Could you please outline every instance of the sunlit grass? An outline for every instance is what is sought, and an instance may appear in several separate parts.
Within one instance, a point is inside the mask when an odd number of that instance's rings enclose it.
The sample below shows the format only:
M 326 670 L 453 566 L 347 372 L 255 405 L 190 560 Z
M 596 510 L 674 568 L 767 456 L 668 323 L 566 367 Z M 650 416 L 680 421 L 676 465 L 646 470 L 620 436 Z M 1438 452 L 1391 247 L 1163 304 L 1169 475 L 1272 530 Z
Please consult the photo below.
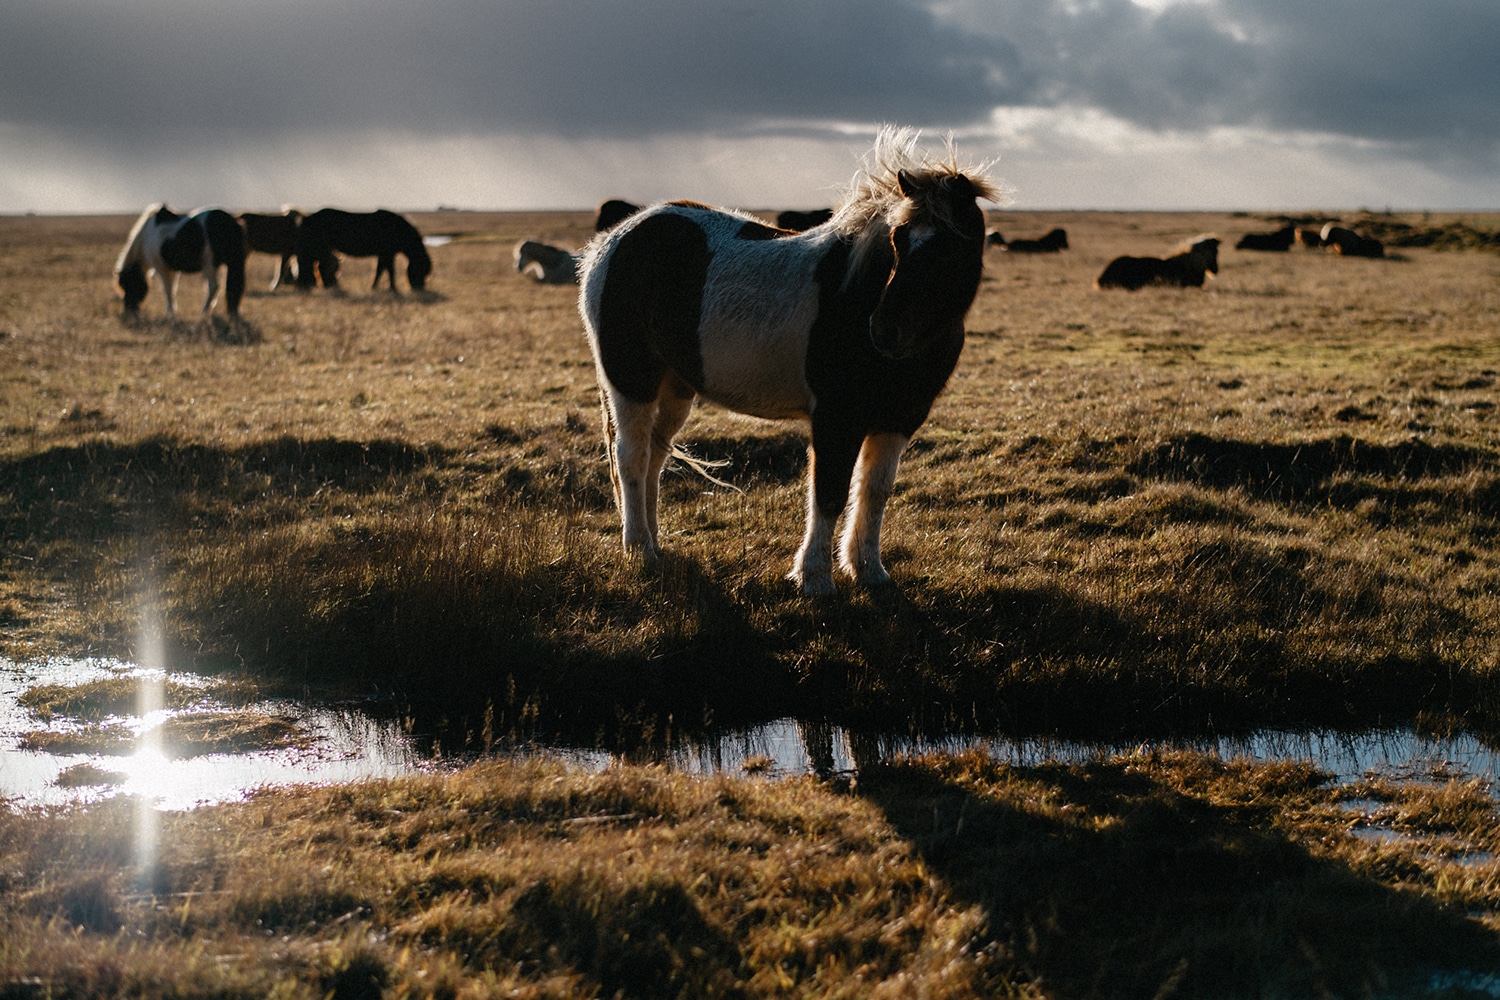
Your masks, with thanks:
M 668 555 L 658 569 L 630 565 L 619 551 L 591 366 L 571 292 L 518 279 L 507 246 L 524 235 L 577 246 L 587 217 L 440 216 L 474 231 L 435 251 L 434 296 L 247 297 L 249 328 L 119 319 L 106 273 L 130 220 L 0 220 L 0 649 L 15 659 L 98 653 L 236 679 L 245 706 L 266 692 L 375 692 L 413 706 L 413 718 L 445 740 L 559 733 L 625 751 L 696 727 L 797 715 L 869 730 L 996 728 L 1127 736 L 1142 750 L 1077 766 L 1005 767 L 977 754 L 880 764 L 860 756 L 857 780 L 695 779 L 634 767 L 584 775 L 530 762 L 486 765 L 459 774 L 255 795 L 248 803 L 161 814 L 148 795 L 63 812 L 0 812 L 0 990 L 18 995 L 332 996 L 1226 996 L 1419 993 L 1500 966 L 1494 789 L 1456 774 L 1340 785 L 1306 764 L 1255 765 L 1151 750 L 1150 736 L 1259 726 L 1413 724 L 1495 731 L 1500 646 L 1500 258 L 1405 249 L 1388 261 L 1229 253 L 1207 289 L 1107 295 L 1088 286 L 1116 253 L 1162 251 L 1186 234 L 1262 227 L 1259 219 L 1168 215 L 1006 216 L 1019 230 L 1062 224 L 1074 248 L 1054 260 L 991 255 L 957 375 L 909 451 L 886 524 L 894 590 L 808 601 L 782 579 L 801 532 L 805 436 L 704 406 L 685 440 L 743 492 L 669 475 L 662 514 Z M 194 719 L 195 690 L 163 685 L 145 752 L 110 759 L 132 782 L 171 752 L 170 726 L 207 725 L 202 747 L 297 739 L 257 712 Z M 135 680 L 33 695 L 69 731 L 142 751 Z

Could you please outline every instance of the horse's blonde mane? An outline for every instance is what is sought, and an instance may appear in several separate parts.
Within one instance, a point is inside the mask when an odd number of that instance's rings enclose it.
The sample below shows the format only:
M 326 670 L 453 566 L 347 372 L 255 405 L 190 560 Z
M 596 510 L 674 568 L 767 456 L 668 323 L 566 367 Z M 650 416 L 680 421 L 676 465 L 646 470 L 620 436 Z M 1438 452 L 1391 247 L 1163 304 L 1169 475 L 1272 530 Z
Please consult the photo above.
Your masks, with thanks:
M 919 146 L 920 130 L 886 125 L 880 130 L 865 163 L 855 175 L 831 223 L 837 233 L 856 244 L 848 274 L 857 273 L 872 250 L 893 229 L 921 215 L 942 226 L 953 227 L 949 199 L 938 195 L 946 181 L 963 177 L 978 197 L 999 203 L 1006 199 L 1005 189 L 985 175 L 990 163 L 966 166 L 960 164 L 952 135 L 946 140 L 946 158 L 941 160 Z M 917 193 L 915 200 L 902 192 L 902 176 Z
M 164 203 L 158 202 L 150 205 L 141 213 L 128 235 L 124 247 L 117 259 L 114 270 L 117 275 L 131 264 L 139 263 L 142 253 L 142 234 L 148 220 L 164 207 Z

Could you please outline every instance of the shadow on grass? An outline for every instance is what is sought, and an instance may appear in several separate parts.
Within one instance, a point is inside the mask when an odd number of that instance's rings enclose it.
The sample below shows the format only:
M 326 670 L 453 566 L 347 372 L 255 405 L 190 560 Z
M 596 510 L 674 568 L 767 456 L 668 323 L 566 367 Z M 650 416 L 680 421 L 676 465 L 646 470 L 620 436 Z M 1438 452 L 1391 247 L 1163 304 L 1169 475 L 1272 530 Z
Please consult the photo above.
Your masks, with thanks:
M 1057 998 L 1162 996 L 1211 997 L 1405 995 L 1408 988 L 1425 995 L 1435 971 L 1480 973 L 1500 965 L 1500 938 L 1457 910 L 1380 884 L 1335 860 L 1317 857 L 1272 826 L 1273 809 L 1256 802 L 1219 803 L 1178 791 L 1170 762 L 1115 760 L 1078 767 L 1005 768 L 970 757 L 940 767 L 899 765 L 861 772 L 858 793 L 876 804 L 960 901 L 982 905 L 989 914 L 989 933 L 1014 965 L 1007 975 L 1042 985 Z M 1317 784 L 1321 778 L 1309 769 L 1301 780 Z
M 1357 484 L 1337 482 L 1356 477 L 1411 483 L 1479 471 L 1491 473 L 1474 499 L 1479 511 L 1492 516 L 1500 512 L 1500 484 L 1494 477 L 1498 464 L 1493 452 L 1457 445 L 1434 445 L 1415 438 L 1393 445 L 1373 443 L 1347 435 L 1302 443 L 1274 443 L 1233 440 L 1194 432 L 1163 443 L 1127 466 L 1125 471 L 1138 476 L 1191 482 L 1217 490 L 1242 488 L 1254 496 L 1287 502 L 1328 501 L 1346 506 L 1365 498 Z

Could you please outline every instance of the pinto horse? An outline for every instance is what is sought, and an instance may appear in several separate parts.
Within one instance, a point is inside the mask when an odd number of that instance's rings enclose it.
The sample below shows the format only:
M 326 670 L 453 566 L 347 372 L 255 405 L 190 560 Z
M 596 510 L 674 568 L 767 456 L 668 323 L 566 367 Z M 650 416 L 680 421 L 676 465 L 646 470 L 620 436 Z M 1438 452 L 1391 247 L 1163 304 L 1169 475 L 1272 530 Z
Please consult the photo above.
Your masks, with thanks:
M 1147 285 L 1159 285 L 1183 287 L 1203 287 L 1207 273 L 1218 274 L 1218 238 L 1203 236 L 1184 244 L 1175 255 L 1166 258 L 1122 256 L 1111 261 L 1095 281 L 1097 289 L 1118 288 L 1136 290 Z
M 293 283 L 295 277 L 291 264 L 297 253 L 296 242 L 299 224 L 302 216 L 299 210 L 287 208 L 280 214 L 241 213 L 238 217 L 245 231 L 247 249 L 251 252 L 265 253 L 279 257 L 279 266 L 269 286 L 273 291 L 281 285 Z
M 811 426 L 806 531 L 789 576 L 807 596 L 833 593 L 833 530 L 841 513 L 846 516 L 838 553 L 839 567 L 867 587 L 890 582 L 880 557 L 880 529 L 901 454 L 953 372 L 964 342 L 964 321 L 982 274 L 985 224 L 977 199 L 999 199 L 999 189 L 979 175 L 919 153 L 914 131 L 885 129 L 877 140 L 871 161 L 831 220 L 798 235 L 765 225 L 748 214 L 683 201 L 656 205 L 594 239 L 581 262 L 580 307 L 599 378 L 605 436 L 626 551 L 653 563 L 660 555 L 657 513 L 660 477 L 668 457 L 685 455 L 672 445 L 698 395 L 735 411 L 765 418 L 808 420 Z
M 526 240 L 518 243 L 513 251 L 516 270 L 543 284 L 573 284 L 578 282 L 578 256 L 564 249 L 535 241 Z
M 205 209 L 183 216 L 158 202 L 145 209 L 132 228 L 115 265 L 115 281 L 123 296 L 126 316 L 136 316 L 149 291 L 152 272 L 161 279 L 168 315 L 175 315 L 175 293 L 181 273 L 203 273 L 207 289 L 202 311 L 206 317 L 213 309 L 219 290 L 219 267 L 225 268 L 226 313 L 237 321 L 245 286 L 246 245 L 244 232 L 235 216 L 220 209 Z
M 407 258 L 407 277 L 412 289 L 421 292 L 432 269 L 431 258 L 416 227 L 401 215 L 385 210 L 363 213 L 354 213 L 327 207 L 303 218 L 298 228 L 297 247 L 298 272 L 297 283 L 299 290 L 310 290 L 320 276 L 325 288 L 337 288 L 338 253 L 359 257 L 378 257 L 372 289 L 379 286 L 382 275 L 388 275 L 391 290 L 396 292 L 395 257 L 399 252 Z

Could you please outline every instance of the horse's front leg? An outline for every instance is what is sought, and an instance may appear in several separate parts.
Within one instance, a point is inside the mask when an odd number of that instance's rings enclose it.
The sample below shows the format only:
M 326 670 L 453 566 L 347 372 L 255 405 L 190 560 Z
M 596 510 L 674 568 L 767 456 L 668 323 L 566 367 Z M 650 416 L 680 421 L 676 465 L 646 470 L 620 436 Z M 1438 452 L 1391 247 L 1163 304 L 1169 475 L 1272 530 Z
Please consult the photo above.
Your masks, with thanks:
M 797 583 L 804 596 L 828 595 L 835 592 L 832 576 L 832 545 L 834 526 L 848 499 L 851 476 L 861 447 L 862 435 L 833 421 L 823 420 L 815 413 L 812 426 L 812 443 L 809 453 L 809 483 L 806 530 L 802 544 L 794 558 L 793 568 L 787 577 Z
M 892 492 L 901 456 L 909 439 L 899 433 L 881 433 L 868 436 L 864 441 L 853 477 L 852 498 L 840 544 L 840 567 L 863 585 L 871 587 L 888 584 L 891 580 L 880 558 L 880 537 L 884 511 Z

